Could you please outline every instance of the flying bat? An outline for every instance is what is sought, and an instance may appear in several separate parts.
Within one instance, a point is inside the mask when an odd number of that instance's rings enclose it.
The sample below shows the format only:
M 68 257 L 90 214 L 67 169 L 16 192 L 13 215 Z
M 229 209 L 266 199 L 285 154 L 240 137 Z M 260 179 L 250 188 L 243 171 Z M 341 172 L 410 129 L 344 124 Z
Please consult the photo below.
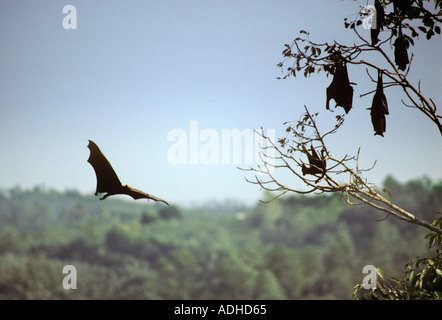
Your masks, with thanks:
M 379 135 L 383 137 L 383 133 L 386 132 L 386 120 L 385 115 L 389 114 L 387 101 L 383 89 L 382 72 L 378 70 L 378 79 L 377 86 L 375 94 L 373 98 L 372 105 L 370 109 L 371 119 L 375 133 L 375 135 Z
M 372 28 L 370 29 L 371 37 L 371 43 L 373 46 L 377 44 L 379 40 L 378 36 L 381 30 L 383 30 L 383 25 L 385 12 L 383 7 L 379 0 L 375 0 L 374 7 L 375 5 L 375 11 L 374 16 L 372 22 Z
M 329 110 L 329 100 L 334 99 L 336 103 L 336 106 L 340 106 L 344 108 L 345 112 L 348 113 L 352 107 L 353 89 L 350 84 L 346 64 L 338 63 L 335 66 L 335 71 L 333 79 L 330 85 L 326 90 L 326 109 Z
M 307 167 L 304 163 L 302 166 L 302 174 L 304 175 L 308 174 L 312 175 L 319 174 L 325 175 L 326 163 L 325 159 L 319 157 L 312 145 L 311 147 L 311 153 L 310 155 L 307 151 L 305 152 L 308 158 L 309 163 L 309 167 Z
M 395 62 L 399 69 L 405 72 L 407 64 L 409 64 L 409 61 L 407 49 L 409 45 L 401 31 L 399 31 L 399 34 L 394 43 L 395 48 L 394 50 Z
M 148 194 L 141 191 L 122 184 L 110 163 L 103 154 L 99 148 L 93 141 L 89 140 L 88 148 L 90 149 L 90 155 L 87 161 L 91 164 L 95 172 L 97 180 L 97 183 L 95 195 L 99 193 L 107 193 L 99 200 L 103 200 L 110 196 L 118 194 L 125 194 L 130 196 L 135 200 L 144 198 L 151 199 L 151 200 L 164 202 L 165 204 L 169 205 L 166 201 Z

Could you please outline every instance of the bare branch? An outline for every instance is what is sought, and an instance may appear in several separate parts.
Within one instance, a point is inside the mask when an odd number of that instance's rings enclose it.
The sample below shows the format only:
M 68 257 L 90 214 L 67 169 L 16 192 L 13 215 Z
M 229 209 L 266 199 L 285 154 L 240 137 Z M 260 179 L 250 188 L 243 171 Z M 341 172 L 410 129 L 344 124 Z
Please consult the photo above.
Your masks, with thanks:
M 391 215 L 407 222 L 423 226 L 442 235 L 442 230 L 425 221 L 418 218 L 409 212 L 390 202 L 378 192 L 362 177 L 362 173 L 373 169 L 376 162 L 369 168 L 364 169 L 359 167 L 360 147 L 354 157 L 346 155 L 340 159 L 333 157 L 325 142 L 324 138 L 333 133 L 343 124 L 343 117 L 338 119 L 338 123 L 331 129 L 323 134 L 319 131 L 316 121 L 317 114 L 311 114 L 305 105 L 305 112 L 296 123 L 287 126 L 287 134 L 285 138 L 279 140 L 279 146 L 269 137 L 265 135 L 263 130 L 257 132 L 266 142 L 266 146 L 261 148 L 260 155 L 261 163 L 254 168 L 240 169 L 246 171 L 255 173 L 253 181 L 245 177 L 247 182 L 257 185 L 262 189 L 276 194 L 270 199 L 261 202 L 270 202 L 288 193 L 306 194 L 331 193 L 340 192 L 348 205 L 368 205 L 380 211 L 387 213 L 387 217 Z M 283 173 L 285 171 L 303 183 L 306 189 L 293 188 L 284 184 L 272 174 L 277 170 Z M 310 145 L 313 150 L 317 150 L 322 156 L 322 160 L 328 165 L 323 169 L 311 162 L 311 155 L 305 145 Z M 348 183 L 339 183 L 337 178 L 343 175 L 348 175 Z M 306 174 L 302 169 L 307 166 L 318 169 Z M 269 150 L 275 151 L 275 156 L 267 154 Z M 259 178 L 258 175 L 266 178 Z

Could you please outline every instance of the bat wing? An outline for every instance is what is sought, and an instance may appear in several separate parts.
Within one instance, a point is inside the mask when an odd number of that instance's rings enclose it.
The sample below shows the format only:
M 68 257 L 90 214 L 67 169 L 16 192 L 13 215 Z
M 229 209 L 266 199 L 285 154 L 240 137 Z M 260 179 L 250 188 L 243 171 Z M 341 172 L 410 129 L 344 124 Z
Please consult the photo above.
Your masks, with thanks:
M 325 159 L 322 159 L 315 150 L 312 145 L 311 149 L 312 153 L 312 155 L 308 157 L 309 159 L 310 164 L 313 165 L 310 167 L 317 169 L 318 173 L 322 173 L 324 171 L 326 164 Z
M 146 193 L 139 190 L 133 188 L 129 188 L 129 190 L 128 195 L 129 195 L 136 200 L 139 199 L 146 198 L 151 200 L 158 201 L 162 202 L 168 205 L 169 205 L 165 200 L 161 199 Z
M 404 36 L 401 33 L 397 38 L 394 43 L 395 49 L 394 51 L 395 61 L 396 64 L 400 70 L 405 71 L 406 69 L 407 64 L 409 64 L 409 60 L 408 56 L 407 47 Z
M 313 147 L 311 147 L 311 155 L 307 152 L 306 152 L 309 162 L 310 166 L 308 167 L 304 165 L 302 165 L 302 171 L 303 175 L 310 174 L 312 175 L 319 174 L 323 173 L 325 168 L 325 160 L 321 159 Z
M 387 115 L 389 114 L 387 100 L 385 95 L 383 91 L 383 87 L 382 72 L 378 71 L 378 79 L 376 92 L 373 101 L 373 105 L 377 104 L 376 105 L 377 109 L 379 109 L 379 112 L 384 114 Z
M 352 107 L 353 89 L 350 83 L 346 64 L 344 64 L 341 68 L 341 70 L 340 70 L 342 74 L 341 78 L 342 84 L 342 88 L 340 94 L 340 99 L 342 99 L 340 102 L 340 106 L 344 108 L 345 112 L 348 113 Z
M 370 30 L 371 32 L 371 42 L 373 46 L 377 44 L 378 40 L 379 42 L 378 36 L 380 32 L 380 30 L 378 29 L 372 29 Z
M 383 114 L 379 114 L 373 113 L 371 114 L 372 120 L 373 128 L 375 132 L 375 135 L 379 135 L 383 137 L 383 133 L 386 132 L 386 122 L 385 115 Z
M 378 36 L 380 32 L 383 28 L 384 16 L 385 14 L 384 9 L 382 5 L 379 0 L 375 0 L 375 16 L 372 18 L 374 19 L 372 23 L 375 23 L 374 28 L 372 26 L 371 31 L 371 42 L 373 46 L 377 44 L 379 40 Z
M 385 115 L 388 114 L 388 108 L 386 104 L 386 100 L 384 95 L 379 94 L 375 94 L 372 105 L 371 110 L 371 116 L 374 132 L 375 130 L 375 135 L 378 135 L 383 136 L 383 133 L 386 132 L 386 122 Z
M 329 110 L 329 101 L 334 98 L 335 92 L 335 88 L 333 86 L 333 82 L 326 90 L 326 110 Z
M 136 189 L 133 189 L 126 185 L 123 186 L 114 170 L 109 162 L 94 142 L 89 140 L 88 148 L 90 149 L 90 156 L 88 161 L 92 166 L 95 172 L 97 180 L 97 184 L 96 193 L 108 193 L 99 200 L 106 199 L 108 196 L 118 194 L 126 194 L 130 196 L 134 199 L 146 198 L 151 200 L 164 202 L 165 204 L 169 205 L 166 201 L 148 194 Z
M 385 115 L 389 114 L 387 101 L 383 89 L 382 74 L 380 71 L 378 74 L 378 80 L 376 92 L 373 98 L 371 110 L 371 115 L 373 127 L 375 131 L 375 135 L 383 136 L 383 133 L 386 132 L 386 122 Z
M 382 93 L 382 94 L 380 98 L 381 109 L 385 115 L 388 115 L 389 113 L 388 109 L 388 105 L 385 94 Z
M 336 103 L 336 106 L 340 106 L 344 108 L 345 112 L 348 113 L 352 107 L 353 89 L 350 84 L 346 64 L 342 65 L 341 63 L 336 63 L 335 73 L 332 82 L 326 91 L 326 109 L 329 109 L 329 100 L 334 99 Z
M 90 149 L 90 155 L 88 161 L 92 166 L 95 172 L 97 180 L 96 194 L 99 193 L 107 193 L 112 194 L 121 193 L 122 185 L 117 175 L 112 167 L 110 163 L 103 154 L 98 147 L 93 141 L 89 140 L 88 148 Z
M 313 147 L 311 147 L 311 157 L 309 154 L 308 157 L 310 164 L 312 164 L 316 165 L 317 163 L 320 159 L 317 153 Z

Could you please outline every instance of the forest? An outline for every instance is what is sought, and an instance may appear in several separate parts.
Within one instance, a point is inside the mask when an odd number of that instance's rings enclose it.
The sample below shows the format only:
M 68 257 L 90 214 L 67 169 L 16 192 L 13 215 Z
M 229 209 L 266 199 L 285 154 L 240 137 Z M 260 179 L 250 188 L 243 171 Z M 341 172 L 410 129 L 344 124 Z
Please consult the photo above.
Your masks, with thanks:
M 192 207 L 167 206 L 163 204 L 132 201 L 125 198 L 108 199 L 101 201 L 92 195 L 84 195 L 74 189 L 62 192 L 39 186 L 26 190 L 18 187 L 0 190 L 0 299 L 236 299 L 351 299 L 354 286 L 362 282 L 364 265 L 372 265 L 381 268 L 386 277 L 400 277 L 404 264 L 418 256 L 429 255 L 428 243 L 423 237 L 428 233 L 427 229 L 385 215 L 368 206 L 349 206 L 338 194 L 305 196 L 301 195 L 282 197 L 268 203 L 258 203 L 249 207 L 233 201 L 212 202 Z M 396 204 L 429 221 L 435 220 L 442 207 L 442 181 L 433 181 L 428 176 L 402 183 L 388 175 L 382 185 Z M 62 285 L 65 265 L 75 266 L 77 273 L 76 289 L 66 290 Z

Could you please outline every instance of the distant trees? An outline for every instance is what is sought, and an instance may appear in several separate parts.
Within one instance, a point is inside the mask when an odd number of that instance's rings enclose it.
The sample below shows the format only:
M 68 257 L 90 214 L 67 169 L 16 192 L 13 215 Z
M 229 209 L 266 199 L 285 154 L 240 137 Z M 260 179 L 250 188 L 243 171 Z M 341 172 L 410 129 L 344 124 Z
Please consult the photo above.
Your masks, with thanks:
M 375 264 L 383 269 L 387 277 L 409 260 L 409 255 L 431 256 L 431 252 L 426 249 L 421 230 L 391 219 L 379 223 L 374 219 L 383 217 L 375 210 L 367 206 L 349 207 L 339 200 L 339 195 L 305 196 L 301 195 L 277 199 L 267 206 L 260 203 L 249 208 L 241 207 L 244 217 L 238 220 L 237 207 L 217 205 L 217 213 L 207 214 L 211 206 L 191 209 L 176 207 L 181 219 L 164 219 L 160 217 L 160 206 L 148 206 L 116 199 L 101 202 L 89 196 L 45 190 L 17 190 L 0 190 L 0 221 L 9 221 L 0 225 L 0 299 L 263 299 L 305 299 L 328 298 L 349 299 L 354 284 L 362 281 L 362 267 L 367 264 Z M 403 207 L 431 212 L 442 205 L 442 183 L 421 179 L 402 184 L 391 177 L 385 180 L 394 187 Z M 67 264 L 76 266 L 78 281 L 76 290 L 65 290 L 62 286 L 62 268 Z M 36 224 L 31 221 L 44 207 L 50 214 L 45 215 L 45 225 Z M 429 269 L 424 278 L 434 273 L 430 262 L 421 260 L 416 275 L 427 265 Z M 77 209 L 81 215 L 81 220 L 70 219 Z M 144 219 L 145 214 L 155 218 L 146 223 Z M 22 218 L 10 221 L 12 213 Z M 421 203 L 421 198 L 433 200 Z M 437 241 L 438 237 L 427 240 Z
M 286 299 L 284 292 L 278 279 L 270 270 L 264 270 L 259 273 L 257 277 L 253 295 L 252 294 L 253 299 L 260 300 L 281 300 Z
M 159 212 L 159 216 L 163 219 L 169 219 L 180 218 L 180 213 L 177 207 L 175 206 L 169 206 L 165 208 L 162 208 Z
M 144 225 L 146 225 L 152 223 L 156 220 L 156 215 L 153 213 L 149 211 L 146 211 L 141 214 L 140 223 Z
M 273 275 L 279 280 L 279 288 L 274 288 L 275 292 L 274 294 L 281 294 L 288 299 L 295 299 L 302 296 L 303 278 L 307 271 L 298 253 L 284 245 L 275 245 L 269 252 L 267 255 L 267 267 L 269 271 Z M 281 289 L 281 293 L 277 292 Z

